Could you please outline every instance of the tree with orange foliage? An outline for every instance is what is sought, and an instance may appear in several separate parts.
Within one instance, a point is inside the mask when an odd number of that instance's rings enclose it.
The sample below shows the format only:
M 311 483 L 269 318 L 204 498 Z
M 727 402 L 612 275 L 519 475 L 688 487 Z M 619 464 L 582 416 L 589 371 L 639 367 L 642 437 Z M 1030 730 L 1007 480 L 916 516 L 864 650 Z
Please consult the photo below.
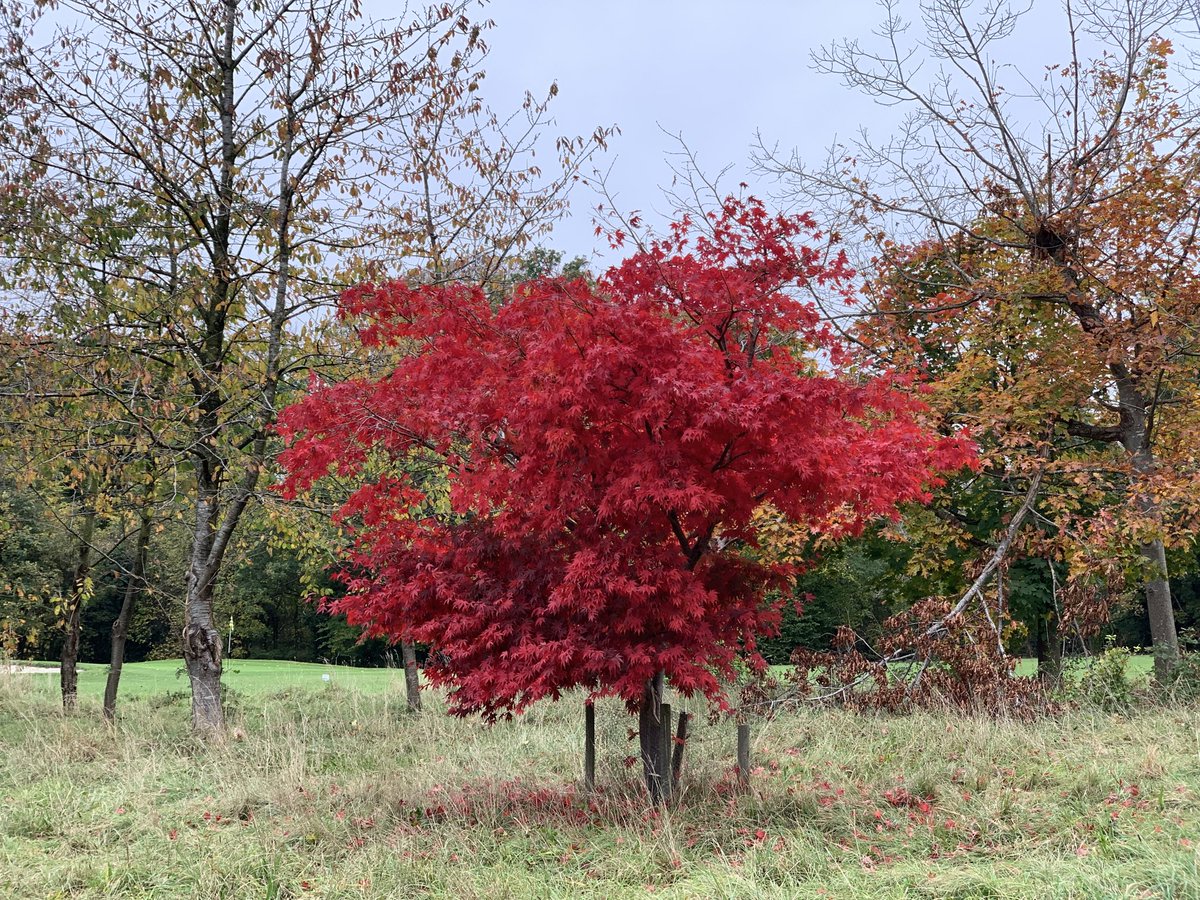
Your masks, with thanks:
M 926 32 L 910 53 L 895 4 L 888 4 L 885 50 L 875 55 L 854 41 L 832 46 L 817 62 L 855 88 L 912 109 L 897 138 L 880 146 L 865 138 L 818 172 L 773 156 L 763 160 L 803 193 L 838 200 L 846 227 L 862 229 L 873 256 L 872 301 L 850 330 L 865 348 L 892 364 L 919 363 L 935 383 L 935 402 L 950 416 L 976 424 L 993 473 L 1024 478 L 1045 467 L 1047 482 L 1034 514 L 1054 540 L 1039 550 L 1069 561 L 1077 598 L 1109 593 L 1109 583 L 1130 577 L 1143 584 L 1159 679 L 1165 679 L 1177 664 L 1179 650 L 1167 570 L 1166 547 L 1193 543 L 1200 521 L 1197 467 L 1200 292 L 1200 126 L 1194 106 L 1168 65 L 1181 5 L 1157 2 L 1065 4 L 1071 62 L 1048 68 L 1040 85 L 996 62 L 995 48 L 1017 30 L 1021 15 L 995 3 L 977 11 L 961 0 L 934 0 L 921 6 Z M 925 82 L 916 59 L 923 55 L 947 61 Z M 1089 40 L 1100 40 L 1109 50 L 1091 62 L 1083 58 Z M 1022 81 L 1020 95 L 1001 86 L 1000 75 Z M 1044 116 L 1029 121 L 1030 95 Z

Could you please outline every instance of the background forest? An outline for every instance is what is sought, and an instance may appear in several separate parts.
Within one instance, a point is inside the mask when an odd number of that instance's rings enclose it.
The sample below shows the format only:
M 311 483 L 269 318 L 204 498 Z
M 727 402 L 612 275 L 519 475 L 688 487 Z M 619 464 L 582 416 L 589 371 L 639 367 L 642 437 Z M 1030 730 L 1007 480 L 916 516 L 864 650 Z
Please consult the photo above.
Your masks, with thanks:
M 334 586 L 322 577 L 319 560 L 281 539 L 267 516 L 260 512 L 249 519 L 233 565 L 217 587 L 216 616 L 224 626 L 232 619 L 232 657 L 334 662 L 351 665 L 399 665 L 399 651 L 380 638 L 359 642 L 360 629 L 345 624 L 344 616 L 322 614 L 306 598 Z M 911 572 L 912 547 L 875 532 L 837 548 L 797 580 L 796 591 L 804 613 L 786 608 L 780 635 L 762 641 L 763 655 L 774 665 L 788 662 L 794 647 L 828 651 L 838 627 L 846 624 L 873 642 L 880 636 L 884 621 L 928 595 L 961 593 L 967 583 L 962 564 L 972 558 L 966 551 L 942 571 Z M 9 481 L 3 491 L 2 567 L 6 596 L 6 650 L 17 658 L 54 659 L 60 655 L 63 641 L 59 604 L 69 588 L 74 562 L 73 547 L 43 495 Z M 177 659 L 182 618 L 177 590 L 186 566 L 186 528 L 176 520 L 151 538 L 144 597 L 131 620 L 127 660 Z M 108 550 L 116 562 L 110 569 L 98 564 L 90 597 L 82 612 L 81 662 L 108 662 L 112 622 L 119 612 L 129 578 L 121 572 L 133 566 L 128 543 Z M 1053 580 L 1045 562 L 1020 560 L 1008 572 L 1009 652 L 1036 658 L 1038 619 L 1053 593 Z M 1097 652 L 1110 636 L 1119 647 L 1146 648 L 1150 638 L 1144 609 L 1135 594 L 1116 607 L 1111 622 L 1087 640 L 1068 640 L 1068 653 Z M 1186 642 L 1200 623 L 1200 581 L 1195 554 L 1180 553 L 1173 570 L 1182 573 L 1171 581 L 1181 634 Z

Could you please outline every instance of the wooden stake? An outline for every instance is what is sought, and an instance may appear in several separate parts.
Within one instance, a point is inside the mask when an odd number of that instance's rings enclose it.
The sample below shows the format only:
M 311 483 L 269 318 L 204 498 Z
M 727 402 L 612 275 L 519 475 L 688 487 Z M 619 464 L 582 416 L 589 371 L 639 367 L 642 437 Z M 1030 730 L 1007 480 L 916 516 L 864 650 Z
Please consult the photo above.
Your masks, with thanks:
M 737 763 L 739 779 L 743 785 L 748 784 L 750 768 L 750 729 L 747 723 L 739 722 L 737 726 Z
M 595 715 L 594 706 L 591 701 L 586 701 L 585 706 L 584 770 L 584 781 L 586 789 L 590 791 L 594 788 L 595 780 Z
M 661 741 L 658 766 L 659 772 L 659 782 L 664 803 L 669 802 L 672 792 L 672 779 L 670 769 L 671 764 L 673 739 L 672 734 L 672 709 L 669 703 L 661 703 L 660 709 Z
M 673 787 L 678 787 L 688 732 L 689 712 L 683 711 L 679 715 L 674 745 L 672 751 L 671 770 Z

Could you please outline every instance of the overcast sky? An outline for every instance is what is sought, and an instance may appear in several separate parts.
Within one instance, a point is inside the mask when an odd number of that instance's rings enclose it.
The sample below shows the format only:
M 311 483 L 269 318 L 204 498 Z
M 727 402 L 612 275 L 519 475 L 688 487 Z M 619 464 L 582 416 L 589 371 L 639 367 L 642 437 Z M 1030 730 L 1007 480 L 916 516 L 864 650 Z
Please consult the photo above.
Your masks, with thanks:
M 616 124 L 621 130 L 600 165 L 611 168 L 609 183 L 622 210 L 670 211 L 659 187 L 671 181 L 666 155 L 679 147 L 669 134 L 681 134 L 709 172 L 733 163 L 728 188 L 748 179 L 754 192 L 766 197 L 772 185 L 754 182 L 747 172 L 756 131 L 783 148 L 797 147 L 806 159 L 818 162 L 834 139 L 866 126 L 882 136 L 898 115 L 848 91 L 836 79 L 811 70 L 810 51 L 839 38 L 858 37 L 868 41 L 882 14 L 873 0 L 592 0 L 493 0 L 484 10 L 497 24 L 491 35 L 486 96 L 498 110 L 510 108 L 526 88 L 539 95 L 555 80 L 561 90 L 553 105 L 559 133 L 588 133 L 598 124 Z M 1033 0 L 1033 12 L 1011 43 L 1012 62 L 1040 70 L 1047 62 L 1064 62 L 1065 46 L 1058 0 Z M 569 256 L 589 254 L 598 247 L 591 218 L 598 198 L 581 188 L 573 197 L 571 214 L 548 242 Z

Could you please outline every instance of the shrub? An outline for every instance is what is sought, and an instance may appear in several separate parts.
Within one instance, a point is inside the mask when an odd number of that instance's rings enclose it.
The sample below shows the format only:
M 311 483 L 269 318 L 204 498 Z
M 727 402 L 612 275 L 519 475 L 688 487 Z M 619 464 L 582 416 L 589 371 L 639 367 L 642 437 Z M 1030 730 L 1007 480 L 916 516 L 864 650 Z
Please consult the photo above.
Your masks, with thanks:
M 1078 676 L 1064 679 L 1064 690 L 1069 700 L 1085 705 L 1093 706 L 1108 712 L 1126 712 L 1132 707 L 1134 700 L 1133 686 L 1126 675 L 1134 653 L 1128 648 L 1116 646 L 1109 637 L 1105 651 L 1095 656 L 1074 661 L 1069 666 L 1072 675 Z

